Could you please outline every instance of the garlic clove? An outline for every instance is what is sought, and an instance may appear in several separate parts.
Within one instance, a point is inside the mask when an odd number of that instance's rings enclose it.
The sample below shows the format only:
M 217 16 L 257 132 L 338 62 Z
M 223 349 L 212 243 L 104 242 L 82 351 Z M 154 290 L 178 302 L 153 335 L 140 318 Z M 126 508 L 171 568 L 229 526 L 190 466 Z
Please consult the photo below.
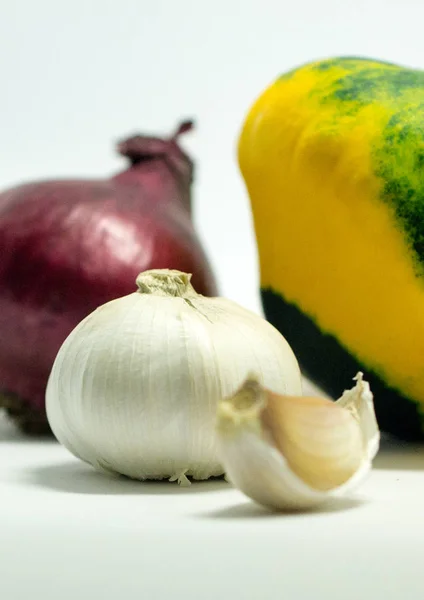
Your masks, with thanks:
M 255 377 L 249 377 L 241 387 L 232 397 L 222 400 L 218 407 L 217 427 L 221 459 L 231 482 L 254 500 L 267 506 L 280 509 L 299 509 L 315 506 L 344 493 L 359 483 L 370 469 L 371 461 L 378 449 L 379 435 L 369 386 L 358 373 L 356 386 L 336 402 L 321 398 L 296 397 L 278 395 L 264 388 Z
M 301 479 L 317 490 L 329 490 L 341 485 L 350 479 L 358 469 L 363 459 L 363 442 L 360 428 L 357 421 L 351 413 L 339 406 L 333 404 L 331 400 L 319 398 L 280 396 L 269 394 L 268 402 L 262 413 L 262 422 L 270 433 L 274 443 L 286 459 L 289 466 Z

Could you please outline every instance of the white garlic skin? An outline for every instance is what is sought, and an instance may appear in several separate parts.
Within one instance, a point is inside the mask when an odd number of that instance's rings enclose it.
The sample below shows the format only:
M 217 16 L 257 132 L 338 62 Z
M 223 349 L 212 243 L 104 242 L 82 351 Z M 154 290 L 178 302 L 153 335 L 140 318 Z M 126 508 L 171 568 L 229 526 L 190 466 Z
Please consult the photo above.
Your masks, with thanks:
M 256 373 L 263 384 L 277 393 L 301 394 L 301 377 L 296 359 L 288 344 L 278 331 L 263 319 L 224 298 L 208 298 L 197 295 L 189 283 L 185 297 L 169 296 L 160 292 L 144 293 L 137 292 L 103 305 L 82 321 L 67 338 L 57 355 L 48 384 L 46 398 L 48 420 L 57 439 L 75 455 L 100 470 L 121 474 L 140 480 L 171 478 L 187 483 L 185 476 L 201 479 L 222 475 L 223 468 L 218 456 L 215 426 L 217 404 L 224 396 L 232 395 L 251 370 Z

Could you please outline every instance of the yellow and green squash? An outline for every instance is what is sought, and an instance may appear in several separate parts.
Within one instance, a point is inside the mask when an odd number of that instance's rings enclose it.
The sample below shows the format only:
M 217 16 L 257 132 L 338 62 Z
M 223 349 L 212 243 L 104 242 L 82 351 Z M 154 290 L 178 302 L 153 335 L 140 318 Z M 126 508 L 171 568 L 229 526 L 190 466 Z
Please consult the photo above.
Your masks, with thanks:
M 263 305 L 267 318 L 281 330 L 293 348 L 305 373 L 333 396 L 338 396 L 358 370 L 364 371 L 374 392 L 378 419 L 382 429 L 409 440 L 424 439 L 424 72 L 374 60 L 345 57 L 314 62 L 283 75 L 262 94 L 248 114 L 239 141 L 239 163 L 251 200 L 259 251 Z

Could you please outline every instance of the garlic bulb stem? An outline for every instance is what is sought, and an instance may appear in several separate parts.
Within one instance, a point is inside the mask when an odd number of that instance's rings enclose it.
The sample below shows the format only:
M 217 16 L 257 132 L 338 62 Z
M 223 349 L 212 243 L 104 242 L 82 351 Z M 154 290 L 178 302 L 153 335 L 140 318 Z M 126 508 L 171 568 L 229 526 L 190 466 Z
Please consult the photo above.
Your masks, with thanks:
M 169 270 L 161 270 L 152 270 L 139 274 L 136 280 L 139 293 L 146 294 L 151 294 L 157 296 L 185 298 L 200 297 L 195 291 L 191 283 L 191 274 Z

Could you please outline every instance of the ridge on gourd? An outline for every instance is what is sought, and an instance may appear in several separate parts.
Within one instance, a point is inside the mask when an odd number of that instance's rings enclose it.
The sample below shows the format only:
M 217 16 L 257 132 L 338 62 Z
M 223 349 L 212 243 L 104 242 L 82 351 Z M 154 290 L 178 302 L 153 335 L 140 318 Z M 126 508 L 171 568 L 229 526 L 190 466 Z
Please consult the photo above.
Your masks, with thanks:
M 305 373 L 332 396 L 340 395 L 356 371 L 364 371 L 375 394 L 377 416 L 382 429 L 406 439 L 424 439 L 424 72 L 366 58 L 344 57 L 310 63 L 281 76 L 259 98 L 247 116 L 239 142 L 239 163 L 251 200 L 260 260 L 262 298 L 266 316 L 284 335 L 294 350 Z

